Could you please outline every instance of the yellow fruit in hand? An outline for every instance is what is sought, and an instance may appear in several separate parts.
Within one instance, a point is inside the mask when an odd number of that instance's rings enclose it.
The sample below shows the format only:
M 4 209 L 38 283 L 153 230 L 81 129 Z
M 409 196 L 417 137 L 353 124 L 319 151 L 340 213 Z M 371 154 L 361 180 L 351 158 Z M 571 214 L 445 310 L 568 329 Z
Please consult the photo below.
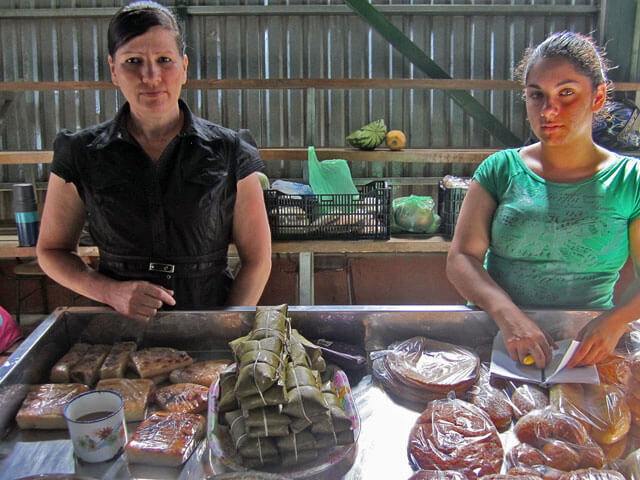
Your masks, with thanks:
M 405 135 L 402 131 L 398 130 L 392 130 L 386 133 L 386 145 L 392 150 L 400 150 L 406 146 L 406 139 Z

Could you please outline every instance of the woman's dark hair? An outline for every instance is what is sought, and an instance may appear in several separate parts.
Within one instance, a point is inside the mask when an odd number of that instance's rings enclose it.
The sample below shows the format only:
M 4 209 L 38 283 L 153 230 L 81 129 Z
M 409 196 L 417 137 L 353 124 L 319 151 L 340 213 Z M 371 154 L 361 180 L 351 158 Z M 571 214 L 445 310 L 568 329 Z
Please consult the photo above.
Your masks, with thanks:
M 602 50 L 591 37 L 583 34 L 569 31 L 565 31 L 552 34 L 535 48 L 528 48 L 519 64 L 515 69 L 514 78 L 525 86 L 531 67 L 539 60 L 545 58 L 562 58 L 571 63 L 578 72 L 590 79 L 593 89 L 602 83 L 606 84 L 608 92 L 612 83 L 607 79 L 607 72 L 609 68 L 609 64 Z
M 118 48 L 132 39 L 147 32 L 151 27 L 160 26 L 166 28 L 174 33 L 179 53 L 184 56 L 184 42 L 181 29 L 174 15 L 169 9 L 154 1 L 150 0 L 139 0 L 124 6 L 118 10 L 110 22 L 108 30 L 108 48 L 109 54 L 113 57 Z

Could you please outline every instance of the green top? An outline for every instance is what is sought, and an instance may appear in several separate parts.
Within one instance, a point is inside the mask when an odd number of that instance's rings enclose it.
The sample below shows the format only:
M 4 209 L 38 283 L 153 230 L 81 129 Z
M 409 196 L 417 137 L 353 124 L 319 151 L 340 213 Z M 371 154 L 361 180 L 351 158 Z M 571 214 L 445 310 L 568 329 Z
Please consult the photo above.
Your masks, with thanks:
M 629 256 L 628 230 L 630 223 L 640 216 L 640 164 L 636 158 L 618 156 L 618 161 L 587 180 L 566 184 L 547 181 L 529 169 L 519 155 L 519 149 L 508 149 L 491 155 L 476 170 L 474 177 L 498 204 L 491 226 L 491 239 L 484 266 L 491 276 L 511 297 L 517 305 L 528 307 L 606 309 L 613 307 L 613 288 L 619 277 L 619 272 Z

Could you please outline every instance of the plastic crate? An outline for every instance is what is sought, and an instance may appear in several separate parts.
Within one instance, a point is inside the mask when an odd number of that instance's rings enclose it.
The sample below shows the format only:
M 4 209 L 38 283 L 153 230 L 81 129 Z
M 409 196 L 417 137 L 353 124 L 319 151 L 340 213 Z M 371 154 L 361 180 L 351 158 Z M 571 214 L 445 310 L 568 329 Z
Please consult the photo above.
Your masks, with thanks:
M 275 190 L 265 190 L 264 197 L 273 240 L 329 240 L 390 239 L 391 190 L 386 181 L 375 181 L 359 187 L 357 194 L 288 195 Z
M 460 209 L 469 187 L 458 187 L 452 188 L 446 187 L 442 179 L 439 184 L 439 198 L 438 213 L 441 218 L 441 225 L 440 229 L 442 234 L 449 237 L 453 237 Z M 459 179 L 465 181 L 470 181 L 470 179 Z

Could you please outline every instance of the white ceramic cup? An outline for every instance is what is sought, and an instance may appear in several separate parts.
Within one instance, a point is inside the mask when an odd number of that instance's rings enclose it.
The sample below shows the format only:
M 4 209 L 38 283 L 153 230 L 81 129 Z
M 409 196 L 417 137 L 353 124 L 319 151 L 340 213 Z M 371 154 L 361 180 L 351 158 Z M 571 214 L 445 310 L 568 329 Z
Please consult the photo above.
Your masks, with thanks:
M 66 404 L 63 412 L 68 428 L 76 456 L 83 461 L 95 463 L 109 460 L 116 456 L 126 443 L 126 429 L 124 415 L 124 402 L 122 396 L 116 392 L 109 390 L 93 390 L 76 396 Z M 104 415 L 97 415 L 100 411 Z

